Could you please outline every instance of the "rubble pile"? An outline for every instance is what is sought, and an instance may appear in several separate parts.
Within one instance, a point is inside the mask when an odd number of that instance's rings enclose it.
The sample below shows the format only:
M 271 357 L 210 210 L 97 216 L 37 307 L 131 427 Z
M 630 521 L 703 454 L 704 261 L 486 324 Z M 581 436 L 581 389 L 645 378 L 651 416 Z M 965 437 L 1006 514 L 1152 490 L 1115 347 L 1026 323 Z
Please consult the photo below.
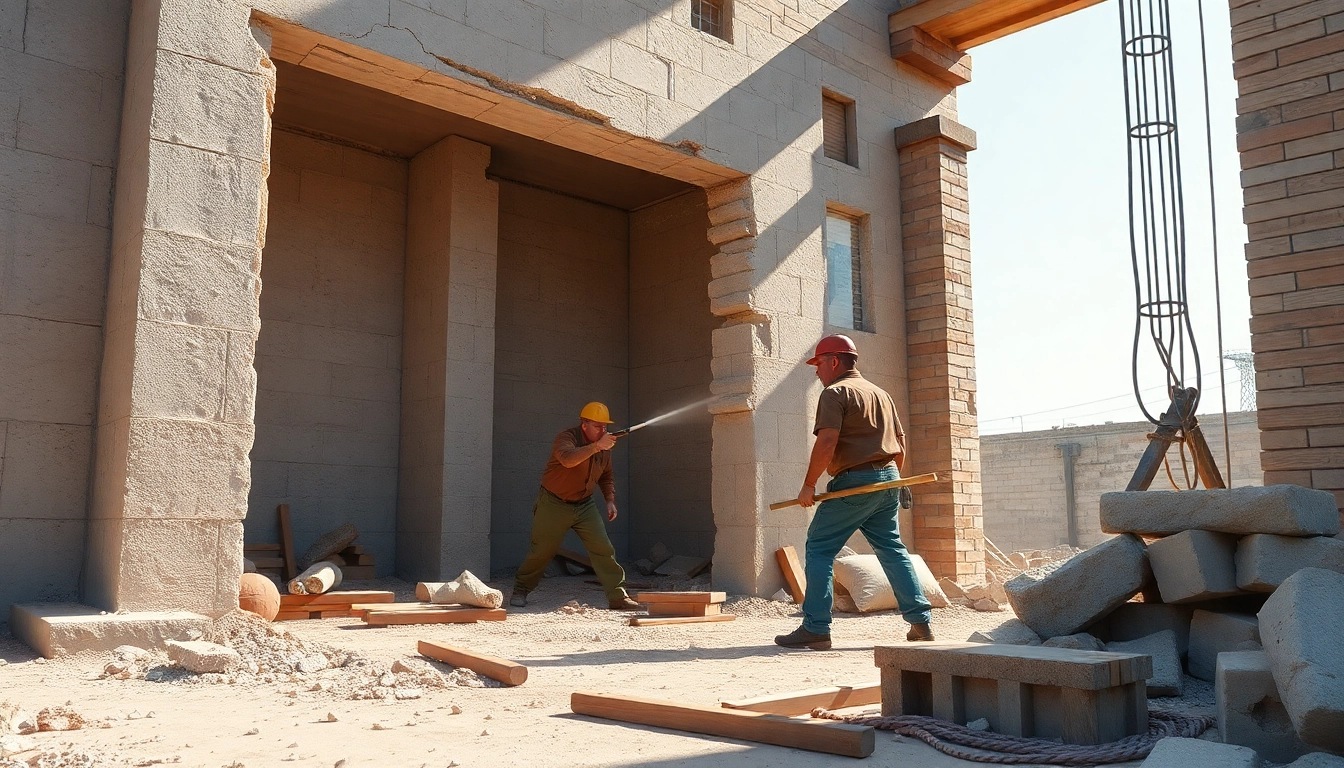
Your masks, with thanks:
M 1025 572 L 1058 567 L 1081 551 L 1065 545 L 1045 550 L 1020 551 L 1008 554 L 1005 559 L 987 553 L 985 581 L 965 586 L 944 576 L 938 583 L 950 602 L 984 612 L 1001 612 L 1010 603 L 1003 583 Z
M 1001 585 L 1017 618 L 991 631 L 974 633 L 970 641 L 1143 653 L 1152 656 L 1155 670 L 1146 687 L 1150 697 L 1182 695 L 1182 673 L 1213 683 L 1222 741 L 1275 762 L 1290 762 L 1317 749 L 1344 754 L 1344 654 L 1338 640 L 1344 636 L 1344 540 L 1338 539 L 1341 518 L 1332 493 L 1282 484 L 1264 487 L 1177 492 L 1128 492 L 1103 494 L 1100 511 L 1101 528 L 1116 537 L 1072 557 L 1033 565 L 1032 558 L 1009 557 L 1014 566 L 1030 566 Z

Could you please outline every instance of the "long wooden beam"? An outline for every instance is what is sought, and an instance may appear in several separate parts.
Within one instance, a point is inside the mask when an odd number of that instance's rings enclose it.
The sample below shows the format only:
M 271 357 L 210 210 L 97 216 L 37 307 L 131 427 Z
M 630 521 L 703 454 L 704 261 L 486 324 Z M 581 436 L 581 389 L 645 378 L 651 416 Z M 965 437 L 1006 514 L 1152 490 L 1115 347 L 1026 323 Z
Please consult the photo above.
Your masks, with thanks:
M 889 15 L 889 31 L 893 34 L 914 26 L 960 50 L 964 50 L 1097 4 L 1102 0 L 921 0 Z
M 589 692 L 576 692 L 571 695 L 571 708 L 574 713 L 633 723 L 852 757 L 868 757 L 875 749 L 874 728 L 823 720 L 800 720 L 767 713 L 676 703 L 662 700 Z
M 680 616 L 632 617 L 629 621 L 629 626 L 654 626 L 687 624 L 725 622 L 735 620 L 736 614 L 718 614 L 716 615 L 694 616 Z
M 723 708 L 754 711 L 789 716 L 808 714 L 817 708 L 836 709 L 877 704 L 881 703 L 881 683 L 874 682 L 851 686 L 833 686 L 741 700 L 720 702 Z
M 477 653 L 459 647 L 437 642 L 423 640 L 418 642 L 417 651 L 423 655 L 457 667 L 466 668 L 511 686 L 521 685 L 528 678 L 528 668 L 524 665 L 508 660 Z

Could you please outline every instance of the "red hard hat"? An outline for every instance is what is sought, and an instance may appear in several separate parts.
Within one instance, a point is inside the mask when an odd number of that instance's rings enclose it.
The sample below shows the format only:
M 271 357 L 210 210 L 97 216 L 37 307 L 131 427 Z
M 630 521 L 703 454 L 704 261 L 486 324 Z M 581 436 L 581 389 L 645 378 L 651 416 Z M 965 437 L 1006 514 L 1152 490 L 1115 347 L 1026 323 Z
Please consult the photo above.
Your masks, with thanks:
M 820 357 L 827 354 L 845 353 L 854 355 L 857 359 L 858 354 L 857 349 L 852 339 L 845 335 L 835 334 L 822 338 L 816 346 L 814 356 L 806 362 L 810 365 L 817 365 Z

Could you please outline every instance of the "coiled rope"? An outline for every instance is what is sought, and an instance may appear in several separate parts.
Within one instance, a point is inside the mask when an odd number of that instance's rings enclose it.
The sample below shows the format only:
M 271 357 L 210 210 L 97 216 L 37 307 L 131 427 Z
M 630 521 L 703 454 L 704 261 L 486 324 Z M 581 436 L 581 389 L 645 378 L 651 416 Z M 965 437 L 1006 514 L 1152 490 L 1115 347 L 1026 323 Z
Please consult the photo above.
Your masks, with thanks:
M 840 715 L 818 707 L 811 713 L 814 718 L 832 720 L 890 731 L 921 740 L 942 753 L 968 761 L 1011 765 L 1034 764 L 1079 766 L 1116 763 L 1146 758 L 1160 739 L 1171 737 L 1196 738 L 1214 723 L 1214 717 L 1182 714 L 1160 710 L 1149 710 L 1148 733 L 1129 736 L 1116 741 L 1097 745 L 1064 744 L 1056 740 L 1022 737 L 973 730 L 969 727 L 927 716 Z

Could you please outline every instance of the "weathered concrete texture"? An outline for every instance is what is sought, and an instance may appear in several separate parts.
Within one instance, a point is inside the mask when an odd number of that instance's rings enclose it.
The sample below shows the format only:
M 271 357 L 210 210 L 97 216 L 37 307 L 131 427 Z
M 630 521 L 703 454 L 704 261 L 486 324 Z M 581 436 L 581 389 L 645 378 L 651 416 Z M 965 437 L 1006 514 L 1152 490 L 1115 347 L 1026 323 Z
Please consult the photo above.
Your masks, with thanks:
M 1200 530 L 1188 530 L 1154 541 L 1147 546 L 1148 556 L 1163 603 L 1193 602 L 1232 595 L 1239 593 L 1234 562 L 1237 540 L 1235 536 Z
M 969 642 L 975 642 L 1020 645 L 1043 645 L 1042 639 L 1018 618 L 1010 619 L 994 629 L 974 632 L 968 639 Z
M 187 640 L 200 636 L 209 630 L 211 622 L 208 617 L 188 612 L 137 612 L 118 614 L 100 612 L 97 608 L 71 603 L 45 603 L 41 604 L 13 604 L 9 612 L 9 627 L 11 632 L 41 655 L 50 658 L 86 651 L 110 651 L 121 645 L 131 645 L 143 648 L 162 648 L 169 640 Z
M 1257 619 L 1254 615 L 1195 610 L 1191 618 L 1188 657 L 1188 670 L 1190 675 L 1206 681 L 1214 681 L 1218 656 L 1221 652 L 1254 650 L 1261 641 Z
M 1305 743 L 1334 752 L 1344 752 L 1344 644 L 1340 641 L 1344 636 L 1344 574 L 1309 567 L 1297 572 L 1284 581 L 1266 603 L 1259 614 L 1261 634 L 1278 690 L 1299 736 Z
M 1191 619 L 1195 607 L 1187 605 L 1170 605 L 1159 603 L 1126 602 L 1089 630 L 1105 641 L 1120 641 L 1135 640 L 1165 630 L 1171 630 L 1174 634 L 1178 650 L 1183 658 L 1188 653 Z
M 1260 760 L 1255 751 L 1246 747 L 1218 743 L 1196 738 L 1185 738 L 1170 737 L 1160 740 L 1142 764 L 1142 768 L 1259 768 Z
M 1294 536 L 1333 535 L 1340 532 L 1340 519 L 1334 496 L 1330 493 L 1292 485 L 1271 485 L 1218 490 L 1117 492 L 1102 495 L 1100 510 L 1102 530 L 1111 533 L 1129 532 L 1150 535 L 1168 535 L 1194 529 L 1242 535 L 1265 533 Z
M 238 652 L 228 647 L 205 641 L 183 641 L 167 640 L 166 645 L 169 658 L 183 668 L 196 673 L 223 673 L 233 670 L 241 664 L 241 657 Z
M 1110 642 L 1105 645 L 1105 650 L 1112 653 L 1145 654 L 1152 658 L 1153 674 L 1147 681 L 1147 697 L 1181 696 L 1183 692 L 1182 666 L 1174 631 L 1164 630 L 1135 640 Z
M 1088 626 L 1130 598 L 1153 579 L 1144 545 L 1136 535 L 1121 535 L 1088 550 L 1053 569 L 1041 569 L 1025 572 L 1004 584 L 1010 603 L 1019 618 L 1040 636 L 1049 637 L 1072 634 Z
M 1070 635 L 1052 637 L 1040 643 L 1045 647 L 1053 647 L 1080 650 L 1102 651 L 1107 650 L 1103 642 L 1088 633 L 1078 633 Z
M 1289 762 L 1311 750 L 1297 736 L 1275 685 L 1268 656 L 1262 651 L 1221 652 L 1216 660 L 1215 693 L 1219 731 L 1224 742 L 1253 748 L 1265 759 L 1276 762 Z
M 1242 538 L 1237 545 L 1235 557 L 1237 584 L 1241 589 L 1260 592 L 1271 592 L 1292 574 L 1303 568 L 1319 568 L 1344 573 L 1344 541 L 1336 538 L 1324 537 L 1301 538 L 1266 534 L 1257 534 Z
M 1313 752 L 1297 759 L 1284 768 L 1344 768 L 1344 757 L 1337 756 L 1322 752 Z

